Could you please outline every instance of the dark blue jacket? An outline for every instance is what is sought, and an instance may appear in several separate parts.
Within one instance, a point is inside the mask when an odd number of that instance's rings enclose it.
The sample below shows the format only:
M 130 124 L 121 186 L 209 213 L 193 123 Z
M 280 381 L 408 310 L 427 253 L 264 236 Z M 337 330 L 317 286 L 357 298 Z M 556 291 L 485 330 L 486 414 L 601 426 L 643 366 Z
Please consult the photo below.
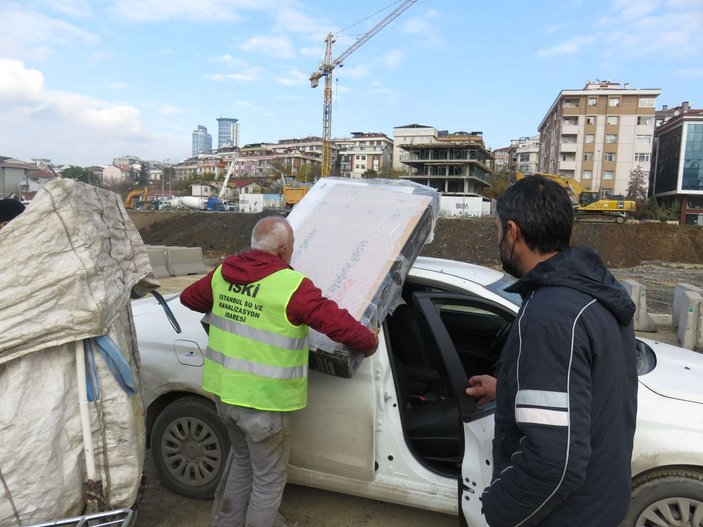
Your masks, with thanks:
M 632 320 L 635 308 L 627 293 L 604 266 L 598 255 L 587 249 L 575 247 L 561 252 L 539 265 L 507 289 L 521 294 L 523 302 L 501 356 L 498 368 L 497 401 L 493 450 L 494 479 L 482 496 L 485 516 L 492 527 L 523 526 L 616 526 L 624 516 L 629 505 L 631 478 L 630 464 L 635 426 L 637 383 L 634 334 Z

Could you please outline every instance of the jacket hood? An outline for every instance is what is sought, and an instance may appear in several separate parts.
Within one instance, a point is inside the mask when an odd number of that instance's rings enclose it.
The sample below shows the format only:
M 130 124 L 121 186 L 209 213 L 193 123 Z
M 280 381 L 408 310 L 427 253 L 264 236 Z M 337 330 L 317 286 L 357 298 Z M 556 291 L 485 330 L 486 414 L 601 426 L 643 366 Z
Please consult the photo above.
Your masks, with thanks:
M 282 269 L 291 268 L 287 263 L 278 256 L 259 250 L 250 250 L 239 254 L 229 255 L 222 264 L 222 276 L 229 282 L 233 283 L 246 284 L 254 282 Z
M 624 287 L 620 284 L 605 266 L 597 253 L 585 247 L 570 247 L 538 265 L 512 285 L 505 290 L 518 293 L 525 297 L 536 287 L 568 287 L 582 292 L 596 299 L 614 315 L 621 325 L 626 325 L 630 323 L 635 312 L 635 306 Z

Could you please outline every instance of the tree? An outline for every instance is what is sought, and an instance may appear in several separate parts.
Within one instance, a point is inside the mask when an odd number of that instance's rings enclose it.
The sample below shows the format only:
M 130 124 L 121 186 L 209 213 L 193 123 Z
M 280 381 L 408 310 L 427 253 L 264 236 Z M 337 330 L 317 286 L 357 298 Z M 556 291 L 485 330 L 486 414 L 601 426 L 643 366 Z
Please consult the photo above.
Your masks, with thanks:
M 93 172 L 88 169 L 77 166 L 72 166 L 64 170 L 63 169 L 61 176 L 64 178 L 71 179 L 99 187 L 101 186 L 101 182 L 97 176 L 93 174 Z
M 361 175 L 362 179 L 370 179 L 377 178 L 378 174 L 375 170 L 371 169 L 368 169 Z
M 492 186 L 485 189 L 483 195 L 489 198 L 496 199 L 510 186 L 511 175 L 508 167 L 502 167 L 499 171 L 491 174 L 490 181 Z
M 392 163 L 389 162 L 382 165 L 379 172 L 379 177 L 385 179 L 397 179 L 406 174 L 404 170 L 397 170 L 392 167 Z
M 647 199 L 647 174 L 641 170 L 639 165 L 630 172 L 626 195 L 626 199 L 629 200 L 635 201 L 636 207 L 634 216 L 639 219 L 644 218 L 647 213 L 648 206 Z

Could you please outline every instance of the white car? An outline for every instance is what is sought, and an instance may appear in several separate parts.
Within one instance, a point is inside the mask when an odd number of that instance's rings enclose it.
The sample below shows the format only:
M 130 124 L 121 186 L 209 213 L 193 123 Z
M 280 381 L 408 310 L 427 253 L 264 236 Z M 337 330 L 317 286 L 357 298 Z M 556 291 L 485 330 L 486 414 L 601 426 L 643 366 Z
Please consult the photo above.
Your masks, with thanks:
M 464 393 L 469 375 L 492 372 L 521 299 L 503 290 L 513 279 L 501 272 L 460 262 L 421 257 L 416 260 L 403 287 L 403 304 L 383 322 L 378 352 L 363 361 L 351 379 L 310 371 L 308 408 L 295 413 L 289 482 L 440 512 L 458 514 L 472 526 L 485 525 L 478 498 L 490 480 L 494 403 L 479 408 Z M 160 478 L 167 487 L 187 497 L 210 498 L 219 480 L 228 448 L 228 439 L 210 398 L 199 386 L 207 339 L 199 314 L 182 307 L 176 295 L 166 300 L 182 332 L 177 333 L 169 326 L 164 310 L 154 298 L 132 302 L 141 356 L 150 445 Z M 630 511 L 624 526 L 703 526 L 703 354 L 648 340 L 638 338 L 639 402 L 633 459 L 633 491 Z

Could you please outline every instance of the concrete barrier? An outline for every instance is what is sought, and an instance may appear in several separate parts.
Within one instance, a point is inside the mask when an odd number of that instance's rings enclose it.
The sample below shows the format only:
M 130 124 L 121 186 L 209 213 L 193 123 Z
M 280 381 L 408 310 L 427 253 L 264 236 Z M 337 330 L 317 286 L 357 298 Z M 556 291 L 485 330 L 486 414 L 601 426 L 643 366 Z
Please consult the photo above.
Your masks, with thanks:
M 680 345 L 684 348 L 699 351 L 703 351 L 703 315 L 702 311 L 703 297 L 699 292 L 687 290 L 682 293 L 677 314 L 678 319 L 677 324 L 677 334 Z
M 153 272 L 156 278 L 165 278 L 171 276 L 171 275 L 167 267 L 167 246 L 151 246 L 147 245 L 145 247 L 147 251 L 152 269 Z
M 203 261 L 202 248 L 198 247 L 167 247 L 167 269 L 172 276 L 182 276 L 192 274 L 203 274 L 207 272 L 206 268 Z
M 688 303 L 684 298 L 685 292 L 696 292 L 703 295 L 703 288 L 698 287 L 687 283 L 680 283 L 675 287 L 672 311 L 672 327 L 677 328 L 678 326 L 681 308 L 688 309 Z
M 621 282 L 627 291 L 630 297 L 635 305 L 636 309 L 633 319 L 633 326 L 635 331 L 646 332 L 656 332 L 658 328 L 648 312 L 647 306 L 646 287 L 634 280 L 627 279 Z

